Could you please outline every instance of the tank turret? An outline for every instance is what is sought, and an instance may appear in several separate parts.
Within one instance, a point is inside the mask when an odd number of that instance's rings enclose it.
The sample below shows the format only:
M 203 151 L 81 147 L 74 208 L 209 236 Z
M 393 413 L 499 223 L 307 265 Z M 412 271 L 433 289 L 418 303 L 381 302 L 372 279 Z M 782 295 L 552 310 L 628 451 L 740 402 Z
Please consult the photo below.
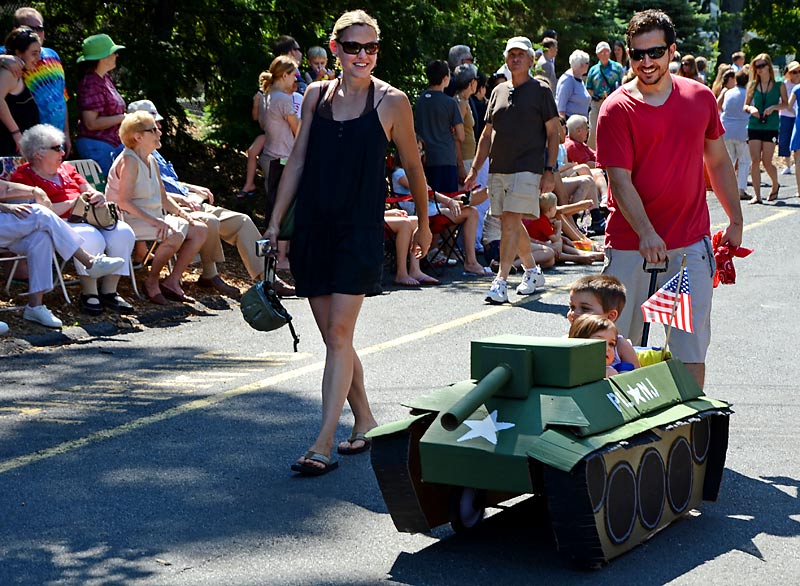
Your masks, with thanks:
M 449 521 L 456 531 L 466 531 L 481 522 L 485 508 L 524 494 L 538 495 L 547 507 L 559 550 L 585 566 L 598 566 L 634 547 L 705 500 L 717 499 L 727 449 L 729 404 L 705 396 L 683 364 L 674 359 L 605 379 L 605 342 L 595 340 L 539 338 L 506 335 L 471 342 L 471 378 L 408 401 L 409 418 L 373 429 L 372 463 L 382 494 L 398 531 L 426 532 Z

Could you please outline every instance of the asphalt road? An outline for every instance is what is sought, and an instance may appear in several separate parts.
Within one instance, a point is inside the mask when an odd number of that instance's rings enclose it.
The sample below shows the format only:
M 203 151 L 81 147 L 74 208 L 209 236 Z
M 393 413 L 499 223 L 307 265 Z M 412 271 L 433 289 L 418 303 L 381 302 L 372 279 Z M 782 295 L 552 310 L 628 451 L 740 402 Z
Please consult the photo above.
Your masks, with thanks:
M 799 322 L 793 289 L 800 278 L 795 238 L 800 231 L 800 198 L 789 198 L 795 178 L 782 176 L 782 199 L 775 205 L 745 206 L 745 243 L 757 251 L 737 263 L 738 283 L 716 290 L 706 393 L 734 403 L 726 470 L 720 497 L 596 573 L 579 572 L 558 556 L 548 530 L 537 523 L 523 502 L 493 515 L 471 536 L 457 536 L 444 527 L 429 535 L 398 534 L 387 514 L 366 454 L 342 459 L 338 471 L 316 479 L 296 478 L 288 467 L 310 445 L 318 425 L 323 348 L 305 301 L 289 300 L 302 340 L 299 354 L 292 354 L 289 332 L 256 333 L 247 327 L 237 310 L 216 312 L 151 329 L 0 358 L 0 584 L 284 585 L 451 584 L 800 584 L 800 464 L 797 457 L 800 391 L 793 339 Z M 365 302 L 356 337 L 374 410 L 381 423 L 405 416 L 402 400 L 468 377 L 469 340 L 506 332 L 557 337 L 566 333 L 566 289 L 572 280 L 591 269 L 568 267 L 550 273 L 543 292 L 506 308 L 482 304 L 488 281 L 462 279 L 451 269 L 452 284 L 420 290 L 396 290 Z M 711 198 L 713 229 L 723 225 L 721 209 Z M 346 438 L 352 419 L 346 411 L 338 435 Z

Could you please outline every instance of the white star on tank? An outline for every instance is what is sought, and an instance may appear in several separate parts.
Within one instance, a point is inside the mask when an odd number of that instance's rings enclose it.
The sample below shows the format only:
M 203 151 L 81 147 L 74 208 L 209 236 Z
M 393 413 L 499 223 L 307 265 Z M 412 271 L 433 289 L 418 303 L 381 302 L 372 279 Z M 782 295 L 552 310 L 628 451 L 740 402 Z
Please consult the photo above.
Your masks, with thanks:
M 513 423 L 497 422 L 497 410 L 494 411 L 481 420 L 465 420 L 464 424 L 471 428 L 470 430 L 456 441 L 460 442 L 475 438 L 482 437 L 495 446 L 497 443 L 497 432 L 511 428 L 515 426 Z

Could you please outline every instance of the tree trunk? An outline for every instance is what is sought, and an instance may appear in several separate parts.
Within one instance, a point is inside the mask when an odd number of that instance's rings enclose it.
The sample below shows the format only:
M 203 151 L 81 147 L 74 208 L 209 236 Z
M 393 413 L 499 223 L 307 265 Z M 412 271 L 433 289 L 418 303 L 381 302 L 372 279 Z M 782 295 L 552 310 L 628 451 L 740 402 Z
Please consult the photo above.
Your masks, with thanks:
M 742 38 L 742 15 L 744 7 L 744 0 L 722 0 L 720 7 L 721 11 L 719 19 L 720 25 L 719 48 L 720 54 L 716 63 L 730 63 L 732 53 L 741 50 Z

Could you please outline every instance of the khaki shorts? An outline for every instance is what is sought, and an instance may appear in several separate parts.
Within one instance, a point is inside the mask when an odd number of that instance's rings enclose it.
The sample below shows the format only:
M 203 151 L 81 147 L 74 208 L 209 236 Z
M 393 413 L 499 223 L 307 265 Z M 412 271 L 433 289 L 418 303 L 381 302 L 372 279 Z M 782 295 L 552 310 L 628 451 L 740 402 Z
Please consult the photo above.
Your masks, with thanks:
M 712 280 L 716 267 L 709 238 L 704 239 L 687 247 L 668 251 L 669 263 L 668 271 L 658 275 L 656 290 L 662 286 L 679 271 L 683 254 L 687 256 L 694 333 L 689 333 L 673 327 L 670 336 L 669 346 L 673 355 L 685 363 L 704 363 L 711 336 L 710 325 L 713 285 Z M 618 250 L 606 248 L 606 258 L 603 273 L 617 277 L 626 286 L 626 304 L 616 323 L 619 333 L 630 339 L 635 346 L 641 343 L 643 320 L 641 305 L 648 297 L 650 274 L 643 271 L 643 259 L 638 251 Z
M 491 203 L 491 214 L 499 218 L 503 212 L 513 212 L 539 217 L 539 187 L 541 175 L 530 172 L 521 172 L 510 174 L 489 173 L 488 190 Z

